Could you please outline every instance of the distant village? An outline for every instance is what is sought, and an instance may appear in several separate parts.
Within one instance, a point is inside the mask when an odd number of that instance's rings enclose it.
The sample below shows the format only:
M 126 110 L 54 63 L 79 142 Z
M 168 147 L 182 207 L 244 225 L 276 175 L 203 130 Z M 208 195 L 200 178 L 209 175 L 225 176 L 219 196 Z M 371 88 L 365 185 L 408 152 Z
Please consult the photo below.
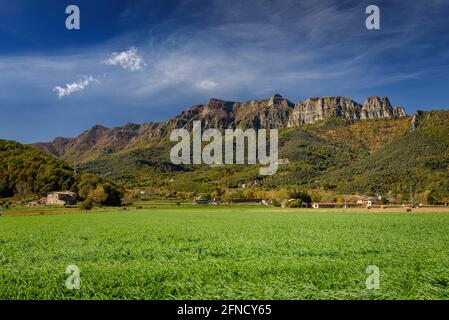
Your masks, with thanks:
M 353 202 L 315 202 L 309 203 L 295 198 L 289 199 L 279 204 L 280 207 L 285 208 L 312 208 L 316 209 L 335 208 L 360 208 L 365 207 L 369 208 L 378 205 L 383 202 L 381 197 L 376 198 L 368 196 L 355 196 L 351 198 L 357 197 L 357 200 Z M 45 197 L 35 200 L 29 201 L 23 204 L 30 207 L 47 206 L 76 206 L 79 200 L 77 193 L 69 191 L 55 191 L 50 193 Z M 278 205 L 271 200 L 254 198 L 235 198 L 229 201 L 225 201 L 220 197 L 210 197 L 198 196 L 193 200 L 193 204 L 202 205 L 236 204 L 255 204 L 268 206 L 269 205 Z M 145 192 L 141 190 L 141 195 L 145 195 Z

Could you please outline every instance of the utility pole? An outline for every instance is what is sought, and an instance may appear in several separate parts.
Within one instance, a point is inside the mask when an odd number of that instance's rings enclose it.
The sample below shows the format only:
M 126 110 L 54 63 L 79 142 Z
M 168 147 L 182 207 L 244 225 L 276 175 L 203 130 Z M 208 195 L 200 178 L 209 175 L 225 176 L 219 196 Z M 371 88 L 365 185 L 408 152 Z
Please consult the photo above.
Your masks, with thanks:
M 413 207 L 413 199 L 412 186 L 410 186 L 410 195 L 411 207 Z
M 77 164 L 75 161 L 74 166 L 74 177 L 76 180 L 77 172 Z

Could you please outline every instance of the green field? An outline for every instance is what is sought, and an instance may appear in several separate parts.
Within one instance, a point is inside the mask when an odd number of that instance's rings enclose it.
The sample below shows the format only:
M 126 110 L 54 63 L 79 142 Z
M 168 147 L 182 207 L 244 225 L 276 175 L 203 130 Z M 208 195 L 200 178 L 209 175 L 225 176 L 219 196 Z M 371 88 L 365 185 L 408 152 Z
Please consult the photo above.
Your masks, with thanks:
M 225 207 L 174 206 L 172 207 L 135 210 L 26 216 L 0 217 L 0 299 L 449 299 L 449 213 L 352 211 L 286 210 L 268 207 Z M 65 285 L 65 268 L 73 264 L 81 269 L 81 290 L 68 290 Z M 380 290 L 367 290 L 364 284 L 368 275 L 365 271 L 368 265 L 377 265 L 381 270 Z

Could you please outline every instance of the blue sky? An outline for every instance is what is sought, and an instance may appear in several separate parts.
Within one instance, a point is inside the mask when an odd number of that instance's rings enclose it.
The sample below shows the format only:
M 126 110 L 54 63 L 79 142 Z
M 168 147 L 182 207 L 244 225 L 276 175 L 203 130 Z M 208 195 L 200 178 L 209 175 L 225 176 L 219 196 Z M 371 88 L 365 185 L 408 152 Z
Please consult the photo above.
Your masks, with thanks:
M 279 93 L 295 102 L 309 97 L 329 95 L 348 96 L 360 102 L 370 95 L 389 96 L 392 104 L 406 107 L 408 114 L 417 109 L 447 108 L 449 104 L 449 3 L 445 0 L 388 1 L 278 0 L 136 1 L 98 0 L 94 1 L 0 0 L 0 138 L 11 139 L 26 143 L 50 140 L 57 136 L 74 136 L 94 125 L 117 126 L 130 122 L 139 123 L 164 120 L 174 116 L 191 105 L 205 102 L 212 97 L 238 101 L 263 98 Z M 65 28 L 65 7 L 71 4 L 79 5 L 81 13 L 81 30 L 70 31 Z M 365 28 L 365 8 L 371 4 L 379 5 L 381 12 L 381 30 L 370 31 Z

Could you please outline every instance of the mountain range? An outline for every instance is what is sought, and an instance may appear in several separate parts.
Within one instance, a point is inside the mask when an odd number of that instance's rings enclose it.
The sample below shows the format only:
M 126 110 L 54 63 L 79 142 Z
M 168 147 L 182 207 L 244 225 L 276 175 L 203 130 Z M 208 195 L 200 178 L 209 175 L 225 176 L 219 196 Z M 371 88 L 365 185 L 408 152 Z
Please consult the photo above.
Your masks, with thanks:
M 445 110 L 423 112 L 419 111 L 410 116 L 405 113 L 405 108 L 392 106 L 388 98 L 370 97 L 361 104 L 346 97 L 324 97 L 307 99 L 296 104 L 277 94 L 267 99 L 237 102 L 214 99 L 205 104 L 195 105 L 173 118 L 164 122 L 136 124 L 127 124 L 121 127 L 109 128 L 97 125 L 73 138 L 57 138 L 51 142 L 37 143 L 34 146 L 67 161 L 78 164 L 81 170 L 102 176 L 129 187 L 161 192 L 165 194 L 210 192 L 215 190 L 238 189 L 244 186 L 263 190 L 297 187 L 311 191 L 338 194 L 384 194 L 399 201 L 409 198 L 410 190 L 423 201 L 436 202 L 449 200 L 449 115 L 449 111 Z M 169 159 L 170 148 L 174 144 L 167 139 L 174 128 L 192 128 L 193 121 L 202 120 L 203 128 L 275 128 L 279 129 L 279 153 L 281 166 L 275 176 L 259 177 L 257 166 L 238 166 L 173 165 Z
M 351 120 L 390 119 L 402 118 L 407 116 L 404 108 L 391 106 L 388 97 L 368 97 L 362 105 L 350 99 L 343 97 L 333 97 L 311 98 L 295 104 L 277 94 L 268 99 L 248 101 L 244 103 L 212 99 L 206 104 L 195 105 L 174 118 L 164 122 L 156 123 L 145 123 L 140 125 L 130 123 L 121 127 L 109 128 L 99 125 L 85 131 L 75 138 L 58 137 L 51 142 L 37 143 L 33 145 L 66 160 L 83 162 L 95 159 L 102 155 L 115 153 L 127 149 L 147 144 L 149 140 L 157 140 L 168 136 L 174 128 L 184 128 L 191 129 L 193 121 L 202 120 L 204 128 L 239 128 L 246 129 L 273 128 L 282 129 L 300 126 L 304 124 L 311 124 L 336 118 Z

